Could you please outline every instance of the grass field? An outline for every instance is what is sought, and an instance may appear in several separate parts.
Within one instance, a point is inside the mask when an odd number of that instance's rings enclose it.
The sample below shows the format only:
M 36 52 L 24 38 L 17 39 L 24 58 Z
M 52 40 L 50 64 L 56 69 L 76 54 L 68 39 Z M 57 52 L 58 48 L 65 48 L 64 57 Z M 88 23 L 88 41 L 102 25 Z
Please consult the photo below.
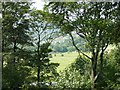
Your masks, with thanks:
M 72 63 L 74 62 L 78 55 L 78 53 L 76 52 L 68 52 L 64 53 L 60 53 L 52 54 L 52 58 L 50 58 L 51 62 L 58 63 L 60 64 L 58 68 L 57 69 L 58 72 L 63 70 L 67 67 Z M 56 56 L 55 57 L 55 55 L 56 55 Z M 63 55 L 63 56 L 62 57 L 62 55 Z
M 52 54 L 52 58 L 50 58 L 51 62 L 58 63 L 60 64 L 58 68 L 57 69 L 58 72 L 63 70 L 67 67 L 72 63 L 73 63 L 78 56 L 78 53 L 76 52 L 68 52 L 64 53 L 58 53 Z M 109 45 L 107 49 L 105 50 L 109 52 L 110 50 L 115 48 L 115 45 Z M 90 54 L 89 53 L 89 55 L 90 55 Z M 55 55 L 56 55 L 56 56 L 55 57 Z M 63 56 L 62 57 L 62 55 L 63 55 Z

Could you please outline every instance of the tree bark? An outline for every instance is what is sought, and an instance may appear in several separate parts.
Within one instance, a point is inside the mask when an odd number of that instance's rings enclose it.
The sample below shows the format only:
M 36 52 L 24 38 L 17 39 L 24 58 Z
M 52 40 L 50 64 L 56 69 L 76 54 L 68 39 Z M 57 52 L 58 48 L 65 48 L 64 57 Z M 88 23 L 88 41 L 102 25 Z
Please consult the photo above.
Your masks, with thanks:
M 38 67 L 37 71 L 38 69 L 37 74 L 37 78 L 38 84 L 39 86 L 40 76 L 40 66 L 38 66 Z
M 102 51 L 100 55 L 100 73 L 102 73 L 103 67 L 103 56 L 104 52 Z
M 37 50 L 38 58 L 37 62 L 38 60 L 37 72 L 37 77 L 38 85 L 39 87 L 40 75 L 40 66 L 39 61 L 40 63 L 40 36 L 38 32 L 38 38 L 39 36 L 38 41 L 38 49 Z
M 2 50 L 1 55 L 2 53 L 2 70 L 3 72 L 3 68 L 4 58 L 4 53 L 3 55 L 4 51 L 5 44 L 4 43 L 4 38 L 2 41 L 2 47 L 1 45 Z
M 91 68 L 92 66 L 91 73 L 91 77 L 92 83 L 91 88 L 92 90 L 96 90 L 96 86 L 97 74 L 97 63 L 98 55 L 98 51 L 94 52 L 94 49 L 92 52 L 93 57 L 92 55 L 92 59 L 91 62 L 92 60 Z
M 16 41 L 14 41 L 13 46 L 14 56 L 16 52 Z M 15 65 L 15 55 L 14 58 L 13 62 Z

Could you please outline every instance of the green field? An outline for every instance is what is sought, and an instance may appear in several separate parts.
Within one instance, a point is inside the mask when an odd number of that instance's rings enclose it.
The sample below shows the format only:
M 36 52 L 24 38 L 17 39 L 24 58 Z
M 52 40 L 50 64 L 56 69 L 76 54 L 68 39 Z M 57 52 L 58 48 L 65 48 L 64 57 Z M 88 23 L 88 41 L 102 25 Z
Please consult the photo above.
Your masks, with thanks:
M 78 53 L 76 52 L 67 52 L 65 53 L 58 53 L 52 54 L 52 58 L 50 58 L 51 62 L 58 63 L 60 64 L 57 69 L 58 73 L 60 71 L 62 71 L 72 63 L 73 63 L 78 56 Z M 110 50 L 115 48 L 115 45 L 109 45 L 107 49 L 105 50 L 109 52 Z M 90 55 L 90 54 L 89 53 L 89 55 Z M 62 55 L 63 55 L 63 56 L 62 57 Z
M 72 63 L 74 62 L 78 55 L 78 53 L 76 52 L 68 52 L 64 53 L 60 53 L 52 54 L 52 58 L 50 58 L 51 62 L 58 63 L 60 64 L 58 68 L 57 69 L 58 72 L 63 70 L 67 67 Z M 55 55 L 56 55 L 56 56 L 55 57 Z M 62 55 L 63 55 L 63 56 L 62 57 Z

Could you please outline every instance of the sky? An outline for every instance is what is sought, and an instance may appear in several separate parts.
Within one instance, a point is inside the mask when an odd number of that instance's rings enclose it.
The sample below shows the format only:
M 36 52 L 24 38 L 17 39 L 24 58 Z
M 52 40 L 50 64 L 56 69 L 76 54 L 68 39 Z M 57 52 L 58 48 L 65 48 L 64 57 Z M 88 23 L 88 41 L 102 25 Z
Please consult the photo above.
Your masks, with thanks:
M 36 3 L 32 4 L 34 5 L 32 6 L 37 8 L 35 9 L 42 10 L 45 3 L 44 1 L 40 0 L 34 0 L 32 1 Z

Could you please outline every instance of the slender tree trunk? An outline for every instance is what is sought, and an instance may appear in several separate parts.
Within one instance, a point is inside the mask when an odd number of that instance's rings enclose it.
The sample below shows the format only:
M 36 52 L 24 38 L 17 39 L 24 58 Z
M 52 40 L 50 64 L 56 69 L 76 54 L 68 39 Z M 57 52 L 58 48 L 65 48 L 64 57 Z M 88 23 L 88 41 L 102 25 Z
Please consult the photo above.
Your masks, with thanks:
M 15 55 L 16 51 L 16 41 L 12 44 L 14 44 L 13 47 L 14 55 Z M 14 57 L 13 62 L 15 65 L 15 56 Z
M 38 66 L 37 71 L 38 69 L 37 74 L 37 78 L 38 84 L 39 86 L 40 78 L 40 66 Z
M 13 46 L 14 58 L 12 64 L 15 66 L 16 59 L 15 56 L 16 58 L 15 52 L 16 54 L 17 44 L 16 46 L 17 42 L 16 44 L 16 38 L 14 38 Z M 15 87 L 13 87 L 13 90 L 19 90 L 19 85 Z M 15 67 L 13 68 L 15 69 Z
M 102 52 L 100 54 L 100 76 L 99 74 L 101 80 L 103 77 L 103 59 L 104 51 L 102 49 Z
M 37 52 L 38 56 L 38 62 L 40 62 L 40 35 L 38 33 L 38 38 L 39 36 L 38 41 L 38 48 Z M 40 77 L 40 63 L 38 63 L 37 72 L 37 77 L 38 85 L 39 87 Z
M 4 46 L 5 48 L 4 40 L 2 40 L 2 47 L 1 45 L 2 50 L 1 55 L 2 53 L 2 71 L 3 69 L 4 58 L 3 54 L 4 56 L 3 52 L 4 54 Z
M 104 52 L 108 46 L 108 42 L 104 49 L 103 48 L 102 46 L 102 50 L 100 54 L 100 74 L 102 74 L 103 68 L 103 60 Z
M 96 90 L 96 85 L 97 73 L 97 62 L 98 56 L 98 52 L 95 52 L 93 51 L 92 55 L 93 53 L 92 62 L 91 68 L 92 66 L 91 73 L 91 77 L 92 83 L 91 88 L 92 90 Z
M 102 73 L 103 67 L 103 53 L 104 55 L 103 50 L 100 55 L 100 73 Z
M 92 83 L 92 87 L 91 85 L 92 90 L 95 90 L 95 81 L 96 71 L 95 64 L 96 60 L 93 59 L 92 62 L 92 68 L 91 75 Z
M 16 41 L 15 43 L 14 41 L 13 46 L 14 58 L 12 63 L 15 67 L 15 60 L 16 62 L 15 58 L 16 46 Z M 16 87 L 13 87 L 13 90 L 16 90 Z M 15 69 L 15 68 L 14 67 L 14 69 Z

